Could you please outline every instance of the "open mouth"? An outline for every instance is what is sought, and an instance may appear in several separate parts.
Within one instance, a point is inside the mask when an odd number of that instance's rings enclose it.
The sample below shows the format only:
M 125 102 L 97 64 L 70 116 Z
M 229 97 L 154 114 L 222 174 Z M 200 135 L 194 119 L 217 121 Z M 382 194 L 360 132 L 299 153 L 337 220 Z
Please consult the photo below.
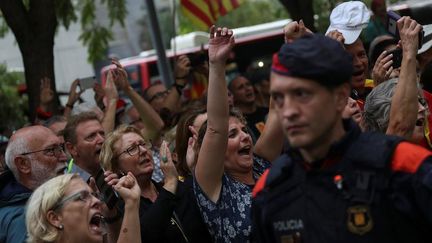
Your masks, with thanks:
M 105 224 L 105 219 L 102 214 L 98 213 L 95 213 L 91 218 L 90 223 L 89 221 L 90 229 L 93 231 L 98 234 L 102 234 L 106 233 Z
M 424 126 L 425 119 L 423 118 L 419 118 L 418 120 L 417 118 L 416 125 L 417 126 Z
M 354 71 L 352 75 L 353 76 L 359 76 L 363 74 L 364 72 L 364 70 L 356 70 L 358 71 Z
M 249 92 L 248 94 L 247 92 L 245 96 L 248 98 L 250 98 L 254 97 L 254 93 L 253 92 Z
M 98 156 L 99 156 L 101 152 L 101 148 L 97 148 L 95 152 Z
M 145 158 L 139 162 L 140 166 L 142 164 L 150 163 L 152 161 L 150 159 L 146 158 Z
M 242 155 L 250 155 L 250 154 L 252 147 L 249 145 L 248 145 L 244 147 L 239 150 L 238 151 L 239 154 Z

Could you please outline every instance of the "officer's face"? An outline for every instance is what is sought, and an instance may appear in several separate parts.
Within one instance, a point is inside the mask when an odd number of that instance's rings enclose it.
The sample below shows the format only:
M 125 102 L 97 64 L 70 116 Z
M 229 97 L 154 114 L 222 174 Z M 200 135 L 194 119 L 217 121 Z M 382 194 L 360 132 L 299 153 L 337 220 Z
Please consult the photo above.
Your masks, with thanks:
M 337 139 L 340 133 L 342 125 L 342 121 L 341 114 L 347 102 L 349 91 L 349 84 L 342 85 L 332 90 L 328 89 L 314 81 L 300 78 L 288 77 L 272 73 L 270 90 L 272 99 L 274 103 L 276 111 L 282 124 L 284 132 L 292 147 L 300 149 L 313 150 L 321 146 L 329 145 Z

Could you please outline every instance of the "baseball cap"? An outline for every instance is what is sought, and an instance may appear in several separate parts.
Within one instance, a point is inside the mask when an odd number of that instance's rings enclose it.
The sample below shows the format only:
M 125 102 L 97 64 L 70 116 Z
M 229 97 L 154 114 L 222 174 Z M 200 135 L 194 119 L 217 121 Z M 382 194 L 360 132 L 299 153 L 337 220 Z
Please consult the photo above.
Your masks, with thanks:
M 429 49 L 431 48 L 432 44 L 432 24 L 427 24 L 429 25 L 423 25 L 424 36 L 423 40 L 423 44 L 422 48 L 418 50 L 418 54 L 421 54 L 425 52 Z
M 326 87 L 335 87 L 341 84 L 349 82 L 351 78 L 353 70 L 352 60 L 352 56 L 346 52 L 340 43 L 330 38 L 317 34 L 312 35 L 307 35 L 292 42 L 283 45 L 277 55 L 273 57 L 272 71 L 281 75 L 295 77 L 304 78 L 314 80 Z
M 326 32 L 326 36 L 330 31 L 336 30 L 342 33 L 345 39 L 345 44 L 349 45 L 355 42 L 358 38 L 363 28 L 367 27 L 370 18 L 370 14 L 368 9 L 364 3 L 360 1 L 351 1 L 342 3 L 335 7 L 331 13 L 330 18 L 330 26 Z

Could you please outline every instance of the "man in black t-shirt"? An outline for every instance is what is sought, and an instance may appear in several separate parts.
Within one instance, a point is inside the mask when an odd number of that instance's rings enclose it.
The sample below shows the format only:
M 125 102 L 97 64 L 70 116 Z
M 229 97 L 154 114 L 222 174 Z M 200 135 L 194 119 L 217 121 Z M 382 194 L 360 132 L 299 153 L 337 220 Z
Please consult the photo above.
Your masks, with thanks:
M 253 87 L 248 79 L 241 75 L 238 75 L 228 84 L 228 88 L 232 93 L 234 97 L 234 106 L 240 109 L 245 118 L 253 140 L 255 144 L 261 133 L 263 130 L 265 121 L 268 113 L 268 108 L 260 107 L 256 105 L 256 98 Z

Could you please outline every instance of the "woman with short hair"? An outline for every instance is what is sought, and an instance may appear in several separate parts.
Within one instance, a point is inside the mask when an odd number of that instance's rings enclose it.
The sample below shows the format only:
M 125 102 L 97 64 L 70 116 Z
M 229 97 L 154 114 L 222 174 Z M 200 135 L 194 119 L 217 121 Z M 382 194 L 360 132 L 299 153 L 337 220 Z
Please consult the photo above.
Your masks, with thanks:
M 51 179 L 43 184 L 34 191 L 27 206 L 26 217 L 26 225 L 28 233 L 28 237 L 27 242 L 31 243 L 54 242 L 71 242 L 75 243 L 92 242 L 103 242 L 103 238 L 106 233 L 106 227 L 102 213 L 102 202 L 98 192 L 94 192 L 77 174 L 66 174 Z M 131 173 L 122 177 L 113 188 L 121 196 L 125 203 L 125 211 L 122 224 L 122 230 L 119 234 L 118 242 L 141 242 L 138 213 L 140 189 L 133 175 Z

